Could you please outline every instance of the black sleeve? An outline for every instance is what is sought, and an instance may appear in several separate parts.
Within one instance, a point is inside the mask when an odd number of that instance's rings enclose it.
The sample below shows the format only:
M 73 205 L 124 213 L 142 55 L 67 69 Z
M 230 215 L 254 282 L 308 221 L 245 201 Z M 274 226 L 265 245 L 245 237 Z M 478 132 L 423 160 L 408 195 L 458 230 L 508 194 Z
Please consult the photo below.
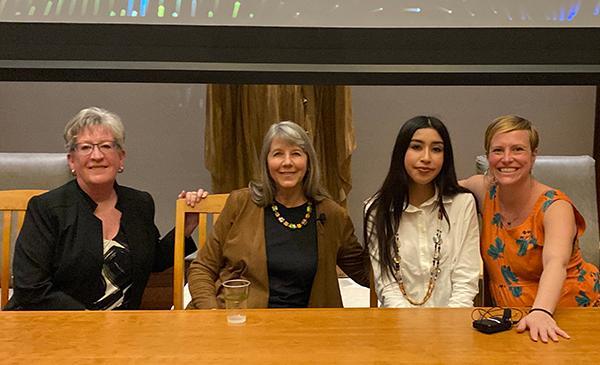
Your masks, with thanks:
M 39 197 L 34 197 L 29 202 L 22 228 L 16 242 L 13 262 L 14 288 L 14 294 L 10 307 L 14 309 L 37 310 L 82 310 L 86 307 L 74 298 L 57 288 L 53 283 L 53 273 L 52 269 L 54 252 L 59 236 L 58 224 L 53 220 L 50 211 Z
M 146 193 L 147 197 L 147 202 L 149 209 L 149 221 L 151 225 L 151 234 L 156 245 L 153 269 L 154 272 L 158 272 L 163 271 L 173 266 L 174 262 L 174 253 L 175 231 L 174 229 L 170 230 L 161 240 L 159 231 L 154 223 L 155 207 L 152 197 Z M 195 242 L 190 236 L 185 239 L 185 246 L 184 255 L 186 256 L 196 251 L 197 249 Z

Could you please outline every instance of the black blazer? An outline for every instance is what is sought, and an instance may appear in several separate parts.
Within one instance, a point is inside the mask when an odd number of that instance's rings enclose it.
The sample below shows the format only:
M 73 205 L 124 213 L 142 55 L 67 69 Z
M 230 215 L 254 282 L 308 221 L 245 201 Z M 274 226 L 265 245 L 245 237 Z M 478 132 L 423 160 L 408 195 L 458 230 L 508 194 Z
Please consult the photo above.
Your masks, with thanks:
M 16 241 L 13 263 L 14 293 L 5 309 L 44 310 L 84 310 L 105 294 L 101 284 L 103 261 L 103 239 L 101 221 L 93 213 L 97 204 L 73 181 L 30 200 L 22 229 Z M 121 226 L 126 236 L 132 259 L 133 269 L 132 275 L 133 283 L 127 295 L 128 309 L 138 309 L 150 272 L 163 270 L 173 265 L 174 247 L 174 229 L 161 239 L 154 223 L 154 201 L 148 193 L 115 184 L 115 189 L 118 197 L 116 208 L 122 213 Z M 192 239 L 186 239 L 186 255 L 197 249 Z

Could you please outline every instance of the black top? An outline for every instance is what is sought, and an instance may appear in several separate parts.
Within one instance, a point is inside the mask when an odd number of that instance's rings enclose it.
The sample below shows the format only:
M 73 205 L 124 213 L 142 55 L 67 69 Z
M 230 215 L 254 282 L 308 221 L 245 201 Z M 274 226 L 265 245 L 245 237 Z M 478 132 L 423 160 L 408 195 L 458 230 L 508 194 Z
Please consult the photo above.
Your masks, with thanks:
M 313 211 L 305 227 L 293 230 L 286 227 L 275 218 L 270 204 L 264 209 L 265 219 L 265 236 L 269 283 L 269 307 L 278 308 L 300 308 L 307 307 L 317 266 L 317 232 L 314 205 Z M 305 217 L 307 203 L 298 207 L 288 208 L 276 202 L 281 216 L 291 223 L 298 223 Z
M 104 262 L 102 223 L 94 214 L 97 205 L 78 185 L 75 180 L 30 200 L 22 228 L 16 242 L 13 262 L 14 294 L 5 309 L 48 310 L 81 310 L 89 308 L 105 294 L 105 286 L 101 281 Z M 115 184 L 117 199 L 116 207 L 121 213 L 121 228 L 126 236 L 131 259 L 131 283 L 126 309 L 138 309 L 150 272 L 163 270 L 173 265 L 174 247 L 174 230 L 161 239 L 157 228 L 154 224 L 154 201 L 148 193 Z M 186 255 L 196 249 L 192 239 L 186 239 Z

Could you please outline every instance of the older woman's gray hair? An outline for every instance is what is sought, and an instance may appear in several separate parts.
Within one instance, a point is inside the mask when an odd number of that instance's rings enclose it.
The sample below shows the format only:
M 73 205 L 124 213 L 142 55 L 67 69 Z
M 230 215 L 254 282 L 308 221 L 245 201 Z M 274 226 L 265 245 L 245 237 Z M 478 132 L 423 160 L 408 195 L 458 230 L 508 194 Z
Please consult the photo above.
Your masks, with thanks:
M 103 126 L 110 129 L 115 140 L 115 142 L 118 148 L 122 149 L 124 145 L 125 135 L 124 127 L 119 116 L 106 110 L 96 107 L 90 107 L 84 109 L 79 112 L 66 124 L 64 132 L 65 147 L 68 152 L 73 151 L 77 142 L 77 135 L 86 128 L 92 126 Z
M 319 201 L 329 196 L 321 184 L 320 177 L 320 168 L 316 153 L 312 143 L 305 130 L 296 123 L 289 121 L 284 121 L 271 125 L 264 138 L 260 158 L 260 175 L 258 181 L 251 181 L 249 185 L 252 199 L 259 206 L 264 207 L 273 203 L 276 193 L 276 186 L 269 173 L 268 164 L 268 155 L 272 143 L 274 139 L 278 138 L 292 145 L 298 146 L 306 153 L 308 162 L 307 169 L 303 182 L 303 192 L 307 198 Z

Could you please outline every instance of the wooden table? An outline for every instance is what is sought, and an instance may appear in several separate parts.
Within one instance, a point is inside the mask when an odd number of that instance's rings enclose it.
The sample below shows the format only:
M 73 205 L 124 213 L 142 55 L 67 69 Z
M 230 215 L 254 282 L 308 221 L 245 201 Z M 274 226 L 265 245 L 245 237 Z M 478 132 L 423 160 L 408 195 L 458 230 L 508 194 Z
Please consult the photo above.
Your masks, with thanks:
M 522 364 L 596 363 L 600 358 L 600 309 L 576 309 L 560 310 L 555 317 L 572 338 L 555 343 L 533 343 L 526 334 L 517 334 L 514 330 L 491 335 L 482 334 L 471 328 L 471 309 L 362 309 L 353 309 L 249 310 L 247 325 L 228 327 L 224 310 L 188 311 L 86 312 L 0 312 L 0 363 L 10 362 L 35 364 L 108 363 L 132 363 L 189 364 L 193 362 L 207 364 L 225 363 L 236 364 L 326 364 L 341 363 L 364 364 L 433 363 Z

